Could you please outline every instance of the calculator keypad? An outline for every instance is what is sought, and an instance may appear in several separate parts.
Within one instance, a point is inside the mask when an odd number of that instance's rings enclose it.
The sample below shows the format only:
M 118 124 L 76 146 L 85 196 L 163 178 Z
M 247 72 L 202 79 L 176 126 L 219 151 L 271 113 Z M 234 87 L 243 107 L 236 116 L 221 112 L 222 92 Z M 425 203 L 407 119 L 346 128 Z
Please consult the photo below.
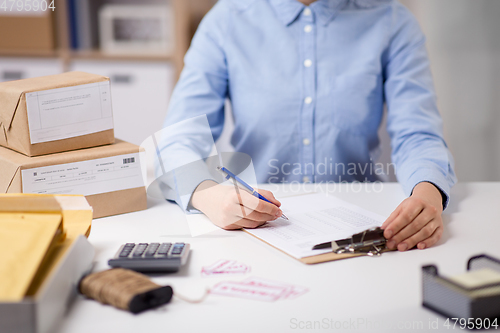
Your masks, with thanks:
M 147 243 L 139 243 L 137 247 L 135 249 L 132 256 L 135 257 L 141 257 L 146 249 L 148 245 Z
M 119 257 L 124 258 L 129 256 L 132 250 L 135 246 L 135 244 L 133 243 L 126 243 L 123 248 L 119 255 Z
M 172 244 L 170 243 L 162 243 L 158 250 L 157 254 L 162 256 L 166 256 L 168 253 Z
M 172 255 L 179 255 L 181 254 L 185 244 L 183 243 L 176 243 L 173 248 L 172 251 Z
M 157 257 L 165 257 L 169 255 L 173 256 L 177 256 L 181 255 L 185 247 L 185 243 L 174 243 L 176 244 L 168 243 L 141 243 L 137 244 L 133 243 L 126 243 L 123 247 L 118 256 L 120 258 L 130 258 L 150 257 L 148 258 Z
M 146 257 L 153 257 L 155 254 L 160 245 L 159 243 L 151 243 L 147 249 L 146 253 L 145 254 Z
M 141 272 L 173 272 L 178 271 L 180 267 L 186 263 L 190 250 L 190 244 L 184 243 L 127 243 L 122 246 L 114 258 L 110 259 L 107 263 L 112 267 L 119 267 L 131 269 Z

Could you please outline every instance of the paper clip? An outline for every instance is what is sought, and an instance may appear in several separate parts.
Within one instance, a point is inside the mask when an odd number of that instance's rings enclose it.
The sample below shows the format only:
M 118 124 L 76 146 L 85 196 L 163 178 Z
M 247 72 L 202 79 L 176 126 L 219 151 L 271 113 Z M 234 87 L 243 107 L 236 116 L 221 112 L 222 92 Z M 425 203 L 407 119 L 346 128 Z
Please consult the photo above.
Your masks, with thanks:
M 334 252 L 338 254 L 347 253 L 363 253 L 369 256 L 380 256 L 386 245 L 387 239 L 383 236 L 384 230 L 379 227 L 374 227 L 353 235 L 350 237 L 345 239 L 318 244 L 313 247 L 313 250 L 320 249 L 331 248 L 333 253 Z

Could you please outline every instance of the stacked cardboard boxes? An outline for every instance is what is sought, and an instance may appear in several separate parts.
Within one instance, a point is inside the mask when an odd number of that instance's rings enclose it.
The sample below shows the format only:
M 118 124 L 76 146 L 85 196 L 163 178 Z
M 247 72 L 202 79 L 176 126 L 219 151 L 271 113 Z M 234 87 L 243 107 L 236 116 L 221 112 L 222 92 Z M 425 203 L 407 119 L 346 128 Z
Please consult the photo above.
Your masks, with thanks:
M 130 143 L 114 139 L 113 120 L 109 78 L 82 72 L 70 72 L 62 74 L 22 80 L 0 83 L 0 147 L 0 192 L 13 193 L 84 194 L 92 206 L 95 218 L 147 209 L 146 194 L 139 159 L 139 147 Z

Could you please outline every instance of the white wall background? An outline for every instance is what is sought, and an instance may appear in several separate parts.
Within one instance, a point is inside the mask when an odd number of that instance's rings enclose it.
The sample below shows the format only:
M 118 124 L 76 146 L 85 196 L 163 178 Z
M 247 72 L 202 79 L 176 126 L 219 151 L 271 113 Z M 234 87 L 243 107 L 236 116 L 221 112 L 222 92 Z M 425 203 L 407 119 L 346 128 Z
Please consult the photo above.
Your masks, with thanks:
M 427 43 L 438 99 L 438 105 L 444 121 L 446 140 L 455 158 L 457 175 L 460 181 L 500 181 L 500 4 L 500 0 L 399 0 L 415 14 L 427 38 Z

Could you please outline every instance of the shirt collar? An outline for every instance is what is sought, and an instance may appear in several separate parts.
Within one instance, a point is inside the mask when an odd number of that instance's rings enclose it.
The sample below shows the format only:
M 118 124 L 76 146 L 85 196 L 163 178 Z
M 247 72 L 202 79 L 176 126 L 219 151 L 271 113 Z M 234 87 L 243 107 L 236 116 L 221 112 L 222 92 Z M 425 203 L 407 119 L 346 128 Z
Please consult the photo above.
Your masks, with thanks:
M 309 6 L 314 12 L 319 23 L 326 25 L 330 22 L 347 2 L 347 0 L 317 0 Z M 306 6 L 298 1 L 296 0 L 269 0 L 277 15 L 279 20 L 283 22 L 283 24 L 288 25 L 292 23 Z

